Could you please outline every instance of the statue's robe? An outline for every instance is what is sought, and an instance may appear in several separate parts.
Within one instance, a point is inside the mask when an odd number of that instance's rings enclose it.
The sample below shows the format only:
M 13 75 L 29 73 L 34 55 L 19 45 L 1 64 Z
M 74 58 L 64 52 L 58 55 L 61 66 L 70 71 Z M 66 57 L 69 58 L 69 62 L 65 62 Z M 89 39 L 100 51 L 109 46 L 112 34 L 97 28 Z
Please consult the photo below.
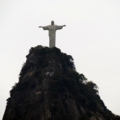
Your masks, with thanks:
M 55 47 L 55 42 L 56 34 L 56 30 L 62 29 L 63 27 L 64 26 L 53 25 L 50 25 L 42 27 L 44 30 L 49 30 L 49 47 L 51 48 Z

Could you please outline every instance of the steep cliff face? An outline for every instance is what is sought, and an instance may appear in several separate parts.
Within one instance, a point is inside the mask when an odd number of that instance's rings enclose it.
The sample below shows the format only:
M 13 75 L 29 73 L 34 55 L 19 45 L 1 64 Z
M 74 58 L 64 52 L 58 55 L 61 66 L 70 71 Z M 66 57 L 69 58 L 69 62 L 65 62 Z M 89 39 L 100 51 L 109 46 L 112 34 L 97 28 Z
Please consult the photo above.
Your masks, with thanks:
M 7 104 L 5 112 L 3 118 L 3 120 L 113 120 L 117 117 L 111 113 L 105 106 L 103 102 L 100 98 L 98 94 L 97 86 L 95 83 L 91 82 L 87 82 L 87 80 L 83 74 L 80 74 L 76 72 L 72 57 L 71 56 L 61 52 L 59 49 L 55 48 L 50 48 L 39 46 L 38 46 L 34 48 L 31 48 L 29 53 L 26 57 L 28 58 L 24 64 L 20 73 L 19 82 L 15 84 L 10 92 L 10 98 L 7 99 Z

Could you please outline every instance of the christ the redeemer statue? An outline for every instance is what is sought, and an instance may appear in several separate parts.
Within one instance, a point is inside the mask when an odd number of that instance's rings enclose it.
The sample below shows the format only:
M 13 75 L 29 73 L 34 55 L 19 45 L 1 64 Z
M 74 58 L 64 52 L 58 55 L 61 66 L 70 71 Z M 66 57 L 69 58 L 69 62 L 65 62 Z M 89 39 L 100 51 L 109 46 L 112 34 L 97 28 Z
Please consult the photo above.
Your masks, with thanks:
M 56 30 L 62 29 L 62 28 L 66 26 L 67 25 L 57 26 L 59 25 L 54 25 L 54 21 L 51 21 L 51 25 L 45 26 L 39 26 L 39 28 L 43 28 L 45 30 L 49 30 L 49 47 L 51 48 L 55 47 L 55 42 L 56 34 Z

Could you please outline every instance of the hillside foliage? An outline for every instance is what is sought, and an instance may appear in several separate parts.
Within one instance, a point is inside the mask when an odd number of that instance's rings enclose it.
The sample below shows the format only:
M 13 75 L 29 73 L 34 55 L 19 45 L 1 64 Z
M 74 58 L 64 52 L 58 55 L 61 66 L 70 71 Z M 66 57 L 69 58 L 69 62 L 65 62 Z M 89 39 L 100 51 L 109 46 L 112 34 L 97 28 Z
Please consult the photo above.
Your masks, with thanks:
M 90 81 L 88 81 L 84 74 L 80 73 L 77 72 L 75 68 L 74 61 L 72 57 L 72 56 L 66 54 L 61 52 L 61 50 L 57 48 L 50 48 L 38 46 L 30 49 L 29 53 L 26 57 L 28 58 L 32 56 L 37 56 L 37 58 L 33 57 L 33 61 L 31 57 L 31 61 L 33 62 L 28 61 L 26 61 L 23 65 L 20 73 L 19 82 L 15 84 L 10 92 L 10 96 L 12 97 L 15 93 L 17 91 L 24 91 L 28 89 L 34 89 L 36 86 L 41 85 L 43 80 L 45 76 L 43 71 L 49 66 L 51 60 L 54 60 L 56 63 L 56 71 L 54 71 L 54 75 L 46 77 L 50 80 L 48 81 L 49 85 L 49 94 L 48 94 L 50 102 L 52 103 L 51 112 L 53 116 L 57 116 L 58 115 L 58 119 L 58 120 L 62 120 L 63 118 L 68 119 L 65 115 L 64 108 L 60 105 L 64 103 L 65 109 L 66 112 L 68 110 L 68 106 L 65 102 L 69 99 L 73 99 L 77 105 L 79 111 L 81 111 L 80 106 L 82 105 L 85 109 L 86 107 L 86 114 L 82 114 L 80 118 L 78 119 L 82 120 L 86 120 L 90 118 L 93 114 L 91 111 L 101 113 L 104 118 L 106 118 L 106 120 L 110 120 L 111 117 L 112 119 L 113 120 L 120 120 L 120 116 L 115 116 L 112 112 L 108 110 L 104 103 L 101 99 L 99 95 L 98 87 L 94 82 Z M 31 69 L 35 78 L 39 80 L 38 84 L 34 80 L 30 79 L 29 81 L 22 81 L 26 74 L 28 74 Z M 61 118 L 58 114 L 58 111 L 60 112 L 62 117 Z M 59 67 L 61 65 L 61 71 Z M 8 102 L 10 99 L 9 97 Z

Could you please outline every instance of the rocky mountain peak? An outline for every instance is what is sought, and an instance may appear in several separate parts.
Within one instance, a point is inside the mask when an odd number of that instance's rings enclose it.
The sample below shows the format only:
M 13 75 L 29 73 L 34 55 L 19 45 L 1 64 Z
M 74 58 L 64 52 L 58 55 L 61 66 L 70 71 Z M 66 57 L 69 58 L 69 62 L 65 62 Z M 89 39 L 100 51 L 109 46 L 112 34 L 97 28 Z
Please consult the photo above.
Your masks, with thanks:
M 72 56 L 66 54 L 61 52 L 60 49 L 53 47 L 55 48 L 49 48 L 41 46 L 36 46 L 38 47 L 31 48 L 28 55 L 26 56 L 27 58 L 26 62 L 23 65 L 21 70 L 19 79 L 18 83 L 15 84 L 10 92 L 10 98 L 7 99 L 7 104 L 5 112 L 3 118 L 3 120 L 119 120 L 120 118 L 119 116 L 115 116 L 112 112 L 107 109 L 100 97 L 99 94 L 97 85 L 91 81 L 87 81 L 86 77 L 82 74 L 80 74 L 76 71 L 73 60 Z

